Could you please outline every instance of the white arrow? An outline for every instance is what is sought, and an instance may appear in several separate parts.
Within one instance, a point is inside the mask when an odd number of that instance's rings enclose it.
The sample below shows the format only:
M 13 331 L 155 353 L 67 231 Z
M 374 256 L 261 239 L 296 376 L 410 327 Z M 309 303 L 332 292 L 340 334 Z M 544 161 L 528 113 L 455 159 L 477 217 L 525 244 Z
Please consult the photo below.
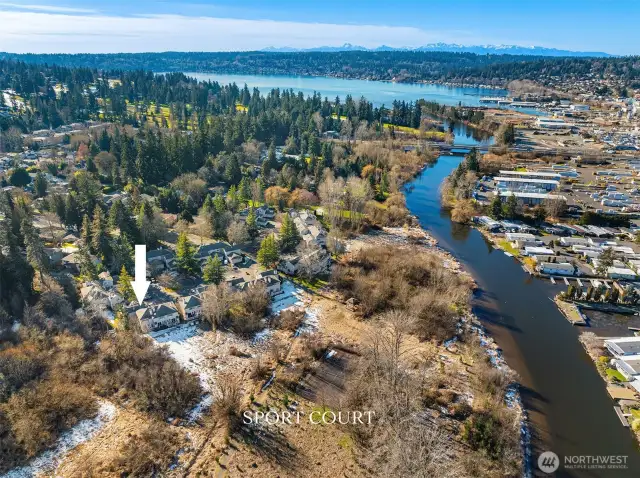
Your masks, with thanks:
M 131 284 L 136 296 L 138 302 L 141 306 L 142 304 L 150 284 L 150 282 L 146 280 L 146 246 L 135 244 L 135 276 Z

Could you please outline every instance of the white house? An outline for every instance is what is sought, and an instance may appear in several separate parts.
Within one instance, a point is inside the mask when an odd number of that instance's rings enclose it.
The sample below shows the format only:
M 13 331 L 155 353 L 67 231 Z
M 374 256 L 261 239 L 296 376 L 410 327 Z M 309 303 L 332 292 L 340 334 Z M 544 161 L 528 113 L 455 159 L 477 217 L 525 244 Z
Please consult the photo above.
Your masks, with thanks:
M 276 270 L 267 270 L 259 273 L 256 279 L 249 284 L 251 285 L 264 284 L 267 291 L 271 296 L 275 295 L 281 292 L 281 281 L 279 276 Z
M 553 250 L 546 247 L 540 247 L 526 246 L 524 249 L 524 254 L 528 256 L 541 255 L 554 255 L 554 251 Z
M 583 246 L 587 246 L 590 244 L 588 239 L 584 238 L 574 237 L 562 237 L 560 240 L 560 244 L 565 247 L 568 247 L 578 245 Z
M 538 269 L 541 273 L 556 275 L 565 275 L 570 276 L 574 275 L 575 269 L 573 265 L 569 263 L 559 263 L 543 262 L 539 264 Z
M 142 308 L 137 310 L 135 314 L 140 323 L 141 329 L 145 332 L 154 331 L 159 329 L 178 325 L 180 321 L 180 316 L 176 305 L 172 302 L 167 302 Z
M 632 280 L 636 280 L 638 276 L 634 271 L 628 268 L 614 267 L 609 267 L 607 273 L 607 277 L 614 279 Z

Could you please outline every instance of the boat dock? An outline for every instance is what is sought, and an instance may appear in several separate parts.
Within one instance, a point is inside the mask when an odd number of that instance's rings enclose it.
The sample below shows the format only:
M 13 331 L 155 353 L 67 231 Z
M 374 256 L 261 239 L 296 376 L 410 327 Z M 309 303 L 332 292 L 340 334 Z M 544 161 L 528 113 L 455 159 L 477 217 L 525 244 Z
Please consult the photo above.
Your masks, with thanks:
M 572 325 L 587 325 L 587 321 L 585 316 L 580 310 L 579 306 L 571 303 L 565 302 L 556 298 L 554 301 L 558 307 L 559 310 Z

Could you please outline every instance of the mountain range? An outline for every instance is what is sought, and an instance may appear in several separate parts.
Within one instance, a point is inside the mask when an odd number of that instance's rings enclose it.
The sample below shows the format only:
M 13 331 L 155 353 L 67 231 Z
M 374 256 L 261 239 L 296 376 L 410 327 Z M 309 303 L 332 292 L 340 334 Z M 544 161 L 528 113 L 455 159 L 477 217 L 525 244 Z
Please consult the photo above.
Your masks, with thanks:
M 374 48 L 367 48 L 362 46 L 346 43 L 341 46 L 323 46 L 304 49 L 300 49 L 288 47 L 269 47 L 261 50 L 267 52 L 332 52 L 355 51 L 427 51 L 460 52 L 474 53 L 479 55 L 494 54 L 524 55 L 558 57 L 614 57 L 615 55 L 603 52 L 588 52 L 565 50 L 536 46 L 502 45 L 475 45 L 467 46 L 458 44 L 440 43 L 433 43 L 418 47 L 392 47 L 384 45 Z

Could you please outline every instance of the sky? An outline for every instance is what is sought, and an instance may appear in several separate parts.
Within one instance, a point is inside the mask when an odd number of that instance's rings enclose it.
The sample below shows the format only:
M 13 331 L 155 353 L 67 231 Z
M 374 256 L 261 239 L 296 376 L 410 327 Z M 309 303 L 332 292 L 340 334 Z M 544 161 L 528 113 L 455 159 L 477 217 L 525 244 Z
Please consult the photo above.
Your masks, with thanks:
M 466 45 L 507 44 L 548 47 L 579 51 L 602 51 L 614 54 L 627 55 L 640 53 L 640 28 L 636 27 L 640 12 L 640 0 L 455 0 L 450 2 L 417 0 L 394 2 L 387 0 L 325 0 L 318 2 L 295 0 L 184 0 L 95 0 L 91 1 L 63 0 L 15 0 L 8 2 L 0 1 L 0 51 L 19 53 L 94 53 L 172 51 L 242 51 L 276 47 L 307 48 L 321 46 L 337 46 L 348 43 L 371 48 L 383 45 L 398 47 L 415 47 L 434 42 L 454 43 Z

